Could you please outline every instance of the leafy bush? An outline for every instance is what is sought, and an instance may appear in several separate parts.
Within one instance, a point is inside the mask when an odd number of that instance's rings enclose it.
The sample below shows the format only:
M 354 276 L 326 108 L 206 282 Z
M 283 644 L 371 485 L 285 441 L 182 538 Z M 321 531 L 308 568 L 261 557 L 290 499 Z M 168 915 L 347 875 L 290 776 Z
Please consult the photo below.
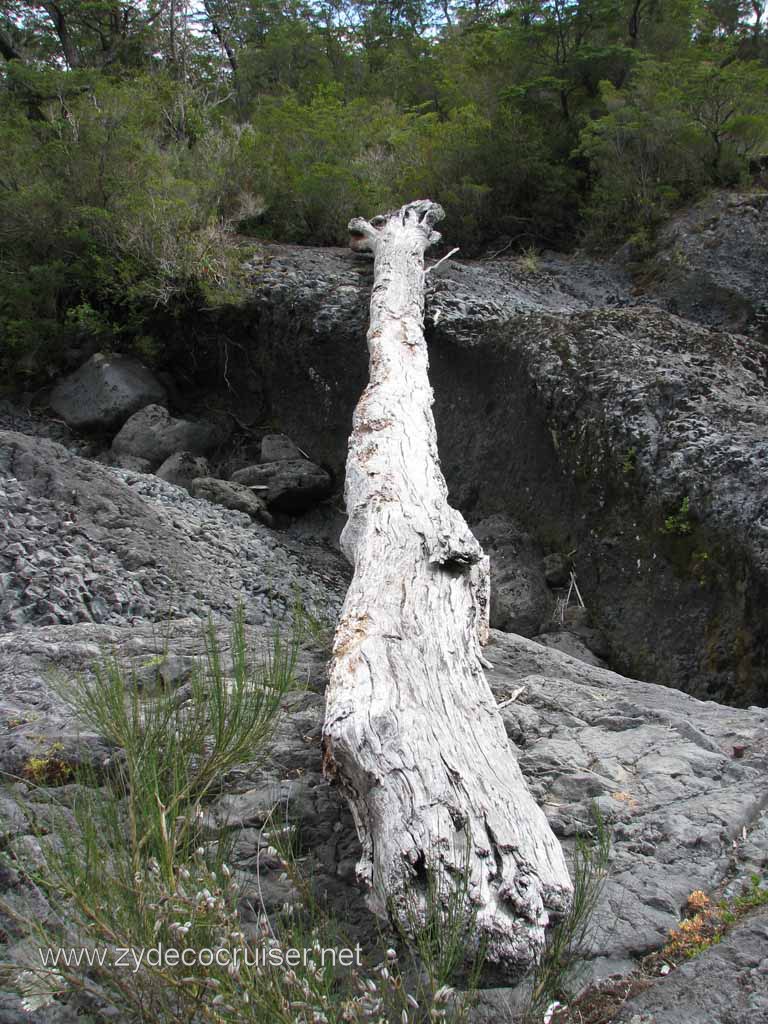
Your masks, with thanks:
M 26 92 L 47 96 L 41 118 L 26 117 L 12 94 L 0 95 L 0 126 L 5 142 L 0 162 L 0 363 L 3 370 L 36 374 L 44 365 L 54 371 L 66 345 L 77 345 L 84 334 L 97 334 L 102 345 L 126 343 L 145 333 L 145 321 L 152 308 L 195 296 L 212 276 L 231 274 L 231 246 L 220 232 L 211 246 L 217 216 L 201 201 L 206 192 L 187 174 L 194 169 L 185 132 L 200 132 L 202 119 L 189 110 L 180 125 L 173 91 L 161 76 L 133 80 L 128 88 L 119 82 L 23 69 Z
M 725 67 L 684 59 L 664 63 L 648 60 L 641 63 L 633 73 L 626 87 L 619 91 L 609 82 L 601 82 L 601 96 L 608 112 L 589 123 L 582 132 L 579 153 L 589 159 L 598 177 L 586 209 L 591 244 L 621 240 L 633 231 L 654 229 L 675 207 L 699 194 L 707 186 L 736 183 L 747 176 L 750 156 L 768 146 L 768 70 L 753 62 L 729 64 Z

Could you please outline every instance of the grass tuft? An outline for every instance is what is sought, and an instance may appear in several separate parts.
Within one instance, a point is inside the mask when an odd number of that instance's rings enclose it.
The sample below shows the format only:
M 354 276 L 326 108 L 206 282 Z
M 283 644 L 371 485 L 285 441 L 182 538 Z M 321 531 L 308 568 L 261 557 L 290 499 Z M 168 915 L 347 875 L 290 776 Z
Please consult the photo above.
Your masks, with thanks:
M 189 682 L 179 689 L 144 695 L 135 672 L 114 658 L 103 659 L 92 674 L 61 687 L 79 721 L 109 741 L 114 749 L 107 765 L 74 768 L 65 805 L 46 792 L 44 804 L 30 801 L 23 805 L 38 840 L 34 857 L 4 853 L 8 865 L 50 910 L 30 918 L 6 902 L 2 907 L 25 937 L 10 968 L 24 1008 L 31 1012 L 57 1001 L 69 1002 L 91 1024 L 119 1020 L 125 1024 L 346 1024 L 388 1021 L 409 1024 L 464 1020 L 464 1001 L 454 1001 L 449 983 L 471 937 L 472 922 L 458 912 L 466 903 L 466 878 L 446 906 L 444 878 L 428 883 L 426 927 L 402 958 L 391 937 L 365 956 L 326 909 L 301 871 L 293 823 L 269 819 L 264 829 L 298 898 L 270 912 L 258 896 L 256 923 L 241 916 L 244 876 L 230 865 L 235 833 L 215 823 L 204 807 L 231 768 L 259 759 L 275 725 L 284 696 L 291 688 L 305 625 L 297 615 L 289 640 L 276 630 L 267 651 L 249 649 L 242 611 L 232 625 L 230 650 L 224 655 L 212 625 L 205 632 L 205 654 Z M 342 948 L 355 959 L 336 957 Z
M 572 872 L 574 892 L 570 910 L 549 934 L 547 946 L 533 976 L 532 992 L 527 1012 L 527 1019 L 540 1021 L 544 1012 L 554 1002 L 567 1000 L 576 977 L 578 964 L 586 952 L 593 927 L 593 916 L 606 879 L 611 849 L 611 832 L 597 804 L 592 805 L 593 830 L 591 835 L 579 835 L 576 840 Z

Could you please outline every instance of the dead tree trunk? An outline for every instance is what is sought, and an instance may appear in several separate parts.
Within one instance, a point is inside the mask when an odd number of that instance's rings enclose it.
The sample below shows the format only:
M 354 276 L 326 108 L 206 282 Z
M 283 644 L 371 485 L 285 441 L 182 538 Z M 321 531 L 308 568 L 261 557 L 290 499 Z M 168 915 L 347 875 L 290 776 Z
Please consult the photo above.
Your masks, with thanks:
M 480 647 L 488 632 L 489 563 L 461 515 L 450 507 L 438 457 L 423 321 L 425 248 L 440 238 L 432 227 L 444 214 L 438 205 L 423 199 L 370 222 L 358 218 L 349 223 L 354 250 L 372 250 L 375 256 L 369 333 L 370 379 L 355 411 L 347 464 L 345 492 L 348 517 L 341 544 L 355 569 L 335 637 L 324 731 L 326 773 L 339 781 L 350 803 L 364 849 L 357 874 L 371 888 L 370 903 L 375 912 L 395 914 L 407 928 L 424 911 L 428 872 L 441 881 L 444 896 L 465 871 L 479 936 L 487 938 L 490 958 L 526 968 L 540 952 L 549 911 L 565 911 L 572 891 L 561 848 L 531 795 L 508 743 L 484 670 Z

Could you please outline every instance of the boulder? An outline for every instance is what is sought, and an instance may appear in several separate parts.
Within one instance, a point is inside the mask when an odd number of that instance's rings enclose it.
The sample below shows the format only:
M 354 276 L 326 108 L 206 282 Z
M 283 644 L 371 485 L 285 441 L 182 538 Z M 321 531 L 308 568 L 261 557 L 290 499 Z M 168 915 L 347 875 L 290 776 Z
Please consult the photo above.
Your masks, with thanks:
M 592 651 L 582 637 L 566 629 L 543 633 L 532 638 L 544 646 L 552 648 L 589 664 L 600 667 L 606 667 L 605 662 Z
M 54 387 L 49 400 L 51 408 L 73 429 L 108 431 L 115 430 L 133 414 L 147 405 L 166 402 L 166 390 L 150 371 L 137 360 L 127 356 L 97 353 L 72 374 L 62 380 Z
M 220 505 L 226 508 L 240 511 L 271 525 L 272 519 L 262 498 L 257 496 L 248 486 L 211 477 L 203 477 L 192 480 L 189 490 L 194 497 L 202 498 L 214 504 Z
M 680 212 L 660 231 L 654 258 L 654 293 L 670 311 L 710 325 L 768 340 L 768 276 L 765 272 L 766 238 L 768 231 L 768 191 L 715 191 L 693 206 Z M 621 250 L 617 259 L 625 258 Z
M 151 473 L 152 464 L 149 460 L 126 454 L 117 454 L 110 452 L 106 461 L 107 464 L 115 468 L 124 469 L 136 472 L 145 473 Z
M 497 514 L 481 521 L 473 526 L 473 531 L 491 560 L 491 588 L 490 623 L 493 628 L 530 637 L 539 632 L 543 624 L 551 615 L 553 602 L 545 584 L 540 552 L 529 536 L 509 516 Z
M 267 487 L 262 493 L 271 510 L 294 514 L 302 513 L 331 492 L 332 484 L 330 475 L 322 468 L 307 460 L 288 460 L 250 466 L 244 468 L 232 474 L 232 480 L 237 483 L 252 486 Z
M 210 477 L 210 470 L 207 460 L 202 456 L 196 455 L 188 451 L 182 451 L 169 456 L 155 472 L 158 477 L 168 482 L 184 488 L 189 491 L 192 483 L 197 478 Z
M 260 462 L 267 463 L 282 461 L 293 461 L 303 459 L 303 454 L 291 439 L 286 434 L 270 434 L 263 437 L 261 444 L 261 453 Z
M 220 425 L 205 420 L 191 421 L 173 418 L 163 406 L 153 404 L 145 407 L 129 418 L 112 442 L 112 451 L 119 455 L 129 455 L 147 460 L 153 466 L 158 466 L 172 454 L 183 451 L 198 455 L 209 452 L 224 440 L 226 433 Z

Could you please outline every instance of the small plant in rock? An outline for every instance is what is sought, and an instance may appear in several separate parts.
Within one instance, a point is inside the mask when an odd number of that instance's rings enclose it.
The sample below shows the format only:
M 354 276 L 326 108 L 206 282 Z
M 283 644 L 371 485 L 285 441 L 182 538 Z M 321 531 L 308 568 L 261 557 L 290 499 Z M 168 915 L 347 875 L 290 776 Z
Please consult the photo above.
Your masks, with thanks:
M 635 471 L 637 464 L 637 448 L 634 445 L 627 450 L 622 463 L 622 473 L 626 476 L 631 474 Z
M 574 892 L 571 908 L 561 921 L 554 926 L 548 938 L 547 946 L 533 975 L 531 995 L 525 1020 L 540 1021 L 546 1010 L 555 1002 L 567 1000 L 577 972 L 578 963 L 583 957 L 593 929 L 593 916 L 606 879 L 611 849 L 611 832 L 597 804 L 592 807 L 593 834 L 577 836 L 572 869 Z
M 678 511 L 666 517 L 661 532 L 670 535 L 678 535 L 683 536 L 690 535 L 693 530 L 693 524 L 690 518 L 690 504 L 689 499 L 686 495 L 682 500 L 680 507 Z
M 75 772 L 74 766 L 68 761 L 59 756 L 55 743 L 45 756 L 30 756 L 22 767 L 22 776 L 26 779 L 39 786 L 61 786 L 71 781 Z
M 732 925 L 736 923 L 742 916 L 755 908 L 768 905 L 768 887 L 765 880 L 755 873 L 750 879 L 739 896 L 715 902 L 701 890 L 694 890 L 688 898 L 685 909 L 686 915 L 677 928 L 670 931 L 668 940 L 656 959 L 674 962 L 693 958 L 715 944 L 719 943 Z
M 708 896 L 698 889 L 690 894 L 687 901 L 686 910 L 690 916 L 684 919 L 677 928 L 670 931 L 668 940 L 662 954 L 666 958 L 675 960 L 691 958 L 718 940 L 721 933 L 721 909 L 712 904 Z
M 705 586 L 717 579 L 717 566 L 710 554 L 707 550 L 693 551 L 690 563 L 690 572 L 697 580 L 700 586 Z
M 540 257 L 536 250 L 535 246 L 531 245 L 525 249 L 523 249 L 518 257 L 518 266 L 521 272 L 527 275 L 538 273 L 541 263 Z

